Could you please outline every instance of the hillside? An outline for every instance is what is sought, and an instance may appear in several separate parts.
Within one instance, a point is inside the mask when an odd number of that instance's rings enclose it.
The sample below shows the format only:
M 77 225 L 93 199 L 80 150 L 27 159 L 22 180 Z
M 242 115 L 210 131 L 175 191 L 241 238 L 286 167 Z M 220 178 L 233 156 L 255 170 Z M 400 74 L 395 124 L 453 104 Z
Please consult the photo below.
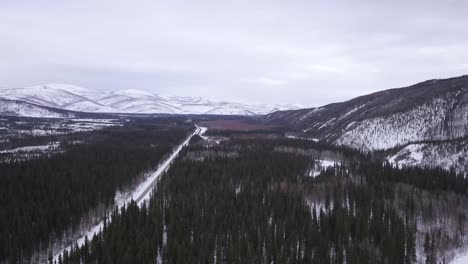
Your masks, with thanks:
M 29 117 L 54 118 L 59 118 L 74 117 L 75 115 L 67 111 L 63 111 L 61 110 L 48 107 L 45 107 L 34 104 L 21 101 L 13 100 L 9 100 L 0 98 L 0 115 L 16 116 Z
M 263 121 L 270 123 L 289 125 L 304 132 L 306 135 L 313 136 L 332 143 L 368 150 L 378 150 L 387 149 L 413 142 L 428 140 L 441 140 L 459 138 L 468 134 L 468 76 L 460 77 L 442 80 L 430 80 L 409 87 L 387 90 L 363 96 L 344 102 L 331 104 L 321 107 L 306 109 L 286 111 L 280 111 L 264 116 Z

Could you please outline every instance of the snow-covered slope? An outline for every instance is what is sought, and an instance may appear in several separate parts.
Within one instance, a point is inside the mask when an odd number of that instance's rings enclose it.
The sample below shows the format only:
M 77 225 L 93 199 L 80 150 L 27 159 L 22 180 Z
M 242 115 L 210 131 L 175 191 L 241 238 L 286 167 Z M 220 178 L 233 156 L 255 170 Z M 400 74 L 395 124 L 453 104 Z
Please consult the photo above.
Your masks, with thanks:
M 431 80 L 404 88 L 388 90 L 356 98 L 345 102 L 332 104 L 317 108 L 277 112 L 270 114 L 263 118 L 265 122 L 289 125 L 303 131 L 306 135 L 318 138 L 333 143 L 368 150 L 378 150 L 387 149 L 413 142 L 432 140 L 443 140 L 459 138 L 468 135 L 468 75 L 444 80 Z
M 384 150 L 389 153 L 388 160 L 392 163 L 401 166 L 412 166 L 416 165 L 440 167 L 468 173 L 468 123 L 468 75 L 444 80 L 430 80 L 408 87 L 388 90 L 356 98 L 345 102 L 332 104 L 317 108 L 277 112 L 267 115 L 262 119 L 266 122 L 288 125 L 302 131 L 304 137 L 313 137 L 331 143 L 369 151 L 378 150 Z
M 0 98 L 14 100 L 18 100 L 44 106 L 81 112 L 118 113 L 138 113 L 199 114 L 236 115 L 260 115 L 270 113 L 274 111 L 290 109 L 297 109 L 297 106 L 287 105 L 251 105 L 239 103 L 223 101 L 219 101 L 198 97 L 192 97 L 170 96 L 155 94 L 144 91 L 131 89 L 113 92 L 105 92 L 88 89 L 72 85 L 58 84 L 45 85 L 21 88 L 14 88 L 0 89 Z
M 454 170 L 457 172 L 468 172 L 468 139 L 458 139 L 460 140 L 437 142 L 410 144 L 388 157 L 389 162 L 397 165 L 401 167 L 404 166 L 427 166 L 432 167 L 437 166 L 449 170 Z
M 52 118 L 58 118 L 73 117 L 74 115 L 65 111 L 62 111 L 50 108 L 40 106 L 33 104 L 20 101 L 1 99 L 0 97 L 0 115 L 13 116 L 33 117 Z

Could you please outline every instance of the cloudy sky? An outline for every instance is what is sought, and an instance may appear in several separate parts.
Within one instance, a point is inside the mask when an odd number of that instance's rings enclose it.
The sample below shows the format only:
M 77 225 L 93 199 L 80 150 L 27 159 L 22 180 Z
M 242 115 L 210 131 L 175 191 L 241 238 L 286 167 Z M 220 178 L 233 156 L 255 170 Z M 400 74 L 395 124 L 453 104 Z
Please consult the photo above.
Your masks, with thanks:
M 16 87 L 50 83 L 69 83 L 100 90 L 138 89 L 174 95 L 196 95 L 240 101 L 268 103 L 299 103 L 312 106 L 343 100 L 378 90 L 404 86 L 428 79 L 451 77 L 468 74 L 468 4 L 465 0 L 385 1 L 362 0 L 334 1 L 305 0 L 301 1 L 256 1 L 252 0 L 220 1 L 154 1 L 85 0 L 77 1 L 55 0 L 1 0 L 0 8 L 0 87 Z

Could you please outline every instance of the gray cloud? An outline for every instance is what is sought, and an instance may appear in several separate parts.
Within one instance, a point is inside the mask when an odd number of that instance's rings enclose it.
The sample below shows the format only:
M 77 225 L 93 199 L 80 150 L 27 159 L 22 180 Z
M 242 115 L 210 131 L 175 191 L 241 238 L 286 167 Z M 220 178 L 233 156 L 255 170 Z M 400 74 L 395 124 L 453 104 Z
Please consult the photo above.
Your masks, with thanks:
M 320 105 L 383 89 L 407 85 L 427 79 L 461 75 L 468 73 L 468 17 L 465 16 L 468 6 L 463 0 L 441 1 L 378 1 L 364 0 L 342 1 L 111 1 L 6 0 L 0 3 L 0 86 L 14 87 L 54 82 L 72 83 L 95 89 L 113 90 L 131 88 L 178 95 L 196 95 L 254 102 L 300 103 L 307 105 Z

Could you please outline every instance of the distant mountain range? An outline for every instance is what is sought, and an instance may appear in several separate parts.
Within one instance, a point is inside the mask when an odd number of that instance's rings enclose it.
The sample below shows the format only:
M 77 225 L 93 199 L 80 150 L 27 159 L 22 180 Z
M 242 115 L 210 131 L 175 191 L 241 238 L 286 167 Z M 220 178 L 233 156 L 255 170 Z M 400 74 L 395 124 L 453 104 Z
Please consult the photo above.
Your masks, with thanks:
M 338 145 L 345 145 L 351 147 L 370 151 L 377 150 L 386 150 L 390 153 L 389 160 L 401 165 L 414 165 L 419 164 L 431 166 L 438 165 L 448 169 L 452 168 L 468 172 L 468 150 L 466 137 L 468 136 L 468 75 L 460 77 L 440 80 L 431 80 L 403 88 L 386 90 L 355 98 L 346 102 L 336 103 L 314 108 L 286 111 L 278 111 L 261 118 L 264 122 L 289 126 L 301 131 L 301 136 L 312 137 Z
M 3 107 L 8 109 L 10 114 L 14 113 L 15 109 L 22 109 L 17 115 L 36 116 L 40 113 L 28 113 L 27 109 L 31 109 L 39 106 L 79 112 L 102 113 L 121 113 L 144 114 L 162 113 L 167 114 L 201 114 L 224 115 L 261 115 L 280 110 L 291 109 L 299 109 L 298 105 L 270 105 L 266 104 L 254 105 L 233 102 L 212 100 L 200 97 L 193 97 L 171 96 L 150 93 L 145 91 L 137 90 L 124 90 L 113 92 L 106 92 L 88 89 L 72 85 L 60 84 L 51 84 L 21 88 L 8 88 L 0 89 L 0 99 L 10 100 L 10 107 Z M 20 102 L 33 104 L 27 107 L 17 107 Z M 15 104 L 11 100 L 17 101 Z

